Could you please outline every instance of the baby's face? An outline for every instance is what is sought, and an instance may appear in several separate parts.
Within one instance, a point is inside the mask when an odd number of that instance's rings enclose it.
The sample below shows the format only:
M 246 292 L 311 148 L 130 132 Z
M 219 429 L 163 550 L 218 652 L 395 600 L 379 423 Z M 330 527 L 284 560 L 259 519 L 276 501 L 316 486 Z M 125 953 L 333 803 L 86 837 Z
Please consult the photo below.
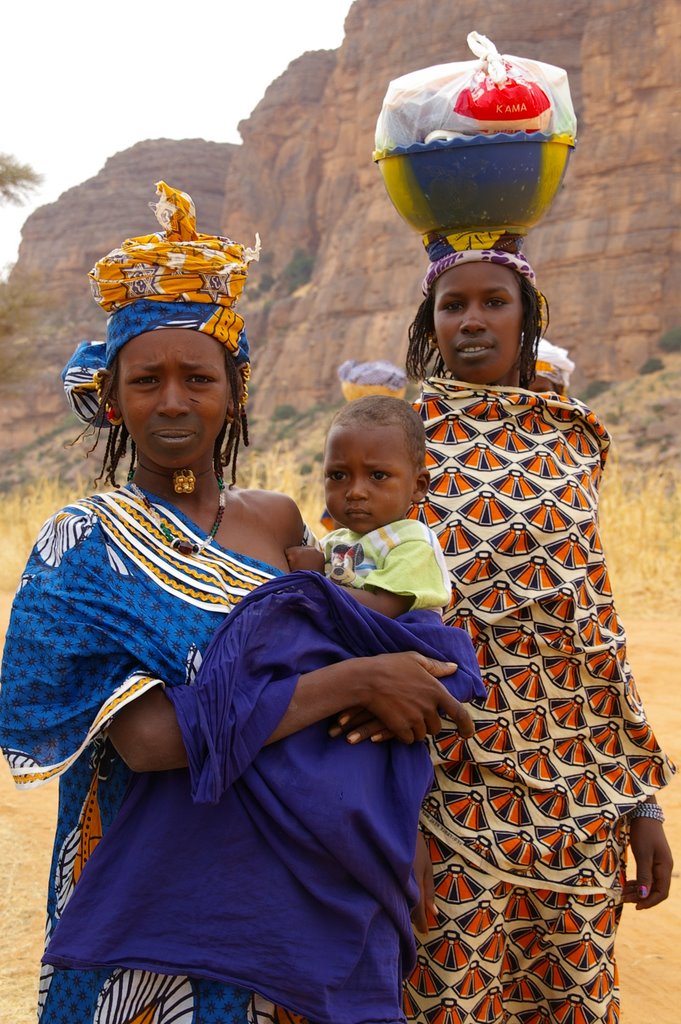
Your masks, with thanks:
M 387 524 L 404 518 L 411 504 L 424 498 L 428 488 L 429 478 L 426 469 L 415 467 L 402 432 L 396 425 L 381 425 L 373 426 L 344 424 L 332 427 L 327 437 L 324 461 L 325 493 L 327 509 L 334 520 L 357 533 L 363 535 Z

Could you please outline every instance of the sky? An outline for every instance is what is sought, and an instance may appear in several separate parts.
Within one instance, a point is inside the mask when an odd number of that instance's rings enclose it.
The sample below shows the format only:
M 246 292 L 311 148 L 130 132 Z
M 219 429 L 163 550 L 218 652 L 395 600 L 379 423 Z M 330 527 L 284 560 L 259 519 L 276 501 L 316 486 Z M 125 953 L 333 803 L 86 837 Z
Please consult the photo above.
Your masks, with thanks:
M 337 48 L 342 44 L 344 20 L 353 0 L 246 0 L 238 5 L 232 0 L 136 0 L 130 3 L 102 3 L 97 0 L 13 0 L 3 8 L 0 73 L 0 149 L 43 175 L 43 184 L 24 205 L 0 204 L 0 276 L 16 260 L 22 224 L 34 208 L 57 199 L 62 192 L 96 175 L 109 157 L 143 140 L 201 138 L 218 142 L 240 142 L 236 124 L 249 116 L 269 85 L 297 57 L 308 50 Z

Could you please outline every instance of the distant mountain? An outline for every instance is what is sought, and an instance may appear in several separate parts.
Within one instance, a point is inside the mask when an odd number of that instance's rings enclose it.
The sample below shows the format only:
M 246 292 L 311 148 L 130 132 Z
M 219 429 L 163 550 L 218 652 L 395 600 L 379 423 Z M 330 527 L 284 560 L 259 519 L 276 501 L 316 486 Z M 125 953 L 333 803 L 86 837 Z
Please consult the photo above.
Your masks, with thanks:
M 90 300 L 86 274 L 96 259 L 127 236 L 156 230 L 153 215 L 147 208 L 159 177 L 193 194 L 200 231 L 219 231 L 250 245 L 257 230 L 263 239 L 263 259 L 253 267 L 241 306 L 254 353 L 253 422 L 265 434 L 279 405 L 286 404 L 302 412 L 338 400 L 337 365 L 346 358 L 404 360 L 407 327 L 420 300 L 419 284 L 426 262 L 420 240 L 394 212 L 372 159 L 374 125 L 389 80 L 417 67 L 470 58 L 465 36 L 472 28 L 490 37 L 502 52 L 537 58 L 567 68 L 579 123 L 579 140 L 558 199 L 526 247 L 551 306 L 550 340 L 569 348 L 578 365 L 573 381 L 577 394 L 591 383 L 634 379 L 649 358 L 660 355 L 656 342 L 666 330 L 681 324 L 681 226 L 676 202 L 681 158 L 681 137 L 672 96 L 680 95 L 681 27 L 676 0 L 526 0 L 521 4 L 500 0 L 356 0 L 347 16 L 344 42 L 338 50 L 306 53 L 271 85 L 249 119 L 241 123 L 242 146 L 202 142 L 146 141 L 112 157 L 98 175 L 33 213 L 26 223 L 15 274 L 36 273 L 52 299 L 51 326 L 41 341 L 41 368 L 32 387 L 30 374 L 18 388 L 1 384 L 0 420 L 7 452 L 26 444 L 32 431 L 46 428 L 33 414 L 36 393 L 59 415 L 55 370 L 80 338 L 101 336 L 105 319 Z M 234 84 L 226 81 L 224 100 L 215 97 L 216 122 Z

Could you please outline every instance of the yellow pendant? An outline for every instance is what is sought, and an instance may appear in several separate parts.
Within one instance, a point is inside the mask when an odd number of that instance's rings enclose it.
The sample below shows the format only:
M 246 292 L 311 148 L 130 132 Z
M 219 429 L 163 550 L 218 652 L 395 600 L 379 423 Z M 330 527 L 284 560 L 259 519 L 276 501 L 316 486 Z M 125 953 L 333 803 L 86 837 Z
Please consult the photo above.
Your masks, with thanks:
M 175 493 L 179 494 L 186 493 L 191 493 L 195 490 L 196 477 L 191 469 L 176 470 L 173 474 L 173 485 Z

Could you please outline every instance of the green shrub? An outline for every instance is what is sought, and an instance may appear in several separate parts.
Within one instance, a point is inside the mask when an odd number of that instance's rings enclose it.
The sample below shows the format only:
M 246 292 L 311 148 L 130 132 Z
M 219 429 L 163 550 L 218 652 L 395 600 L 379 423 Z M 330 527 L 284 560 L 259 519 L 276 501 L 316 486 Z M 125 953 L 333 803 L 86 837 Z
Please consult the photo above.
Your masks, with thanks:
M 312 464 L 308 463 L 303 463 L 300 468 L 300 475 L 308 475 L 312 473 L 313 469 Z
M 586 402 L 592 399 L 610 388 L 610 382 L 602 379 L 596 379 L 589 382 L 583 389 L 580 396 L 583 401 Z
M 39 281 L 37 275 L 24 275 L 20 278 L 15 276 L 11 281 L 0 281 L 0 380 L 14 382 L 24 380 L 30 373 L 34 365 L 34 356 L 33 349 L 24 335 L 34 336 L 45 308 L 45 301 L 40 292 Z
M 646 374 L 650 374 L 658 371 L 664 369 L 664 363 L 660 358 L 653 356 L 646 360 L 639 370 L 639 374 L 643 375 Z
M 275 278 L 270 272 L 266 271 L 258 280 L 256 291 L 257 294 L 264 294 L 271 290 L 275 282 Z
M 274 408 L 272 415 L 272 420 L 277 420 L 292 419 L 298 415 L 298 411 L 293 405 L 287 404 L 280 404 Z
M 666 352 L 674 352 L 681 351 L 681 325 L 670 329 L 661 336 L 658 343 L 659 348 Z
M 304 284 L 310 279 L 314 265 L 314 257 L 301 249 L 297 249 L 289 262 L 282 272 L 280 279 L 283 288 L 287 294 L 291 294 Z

